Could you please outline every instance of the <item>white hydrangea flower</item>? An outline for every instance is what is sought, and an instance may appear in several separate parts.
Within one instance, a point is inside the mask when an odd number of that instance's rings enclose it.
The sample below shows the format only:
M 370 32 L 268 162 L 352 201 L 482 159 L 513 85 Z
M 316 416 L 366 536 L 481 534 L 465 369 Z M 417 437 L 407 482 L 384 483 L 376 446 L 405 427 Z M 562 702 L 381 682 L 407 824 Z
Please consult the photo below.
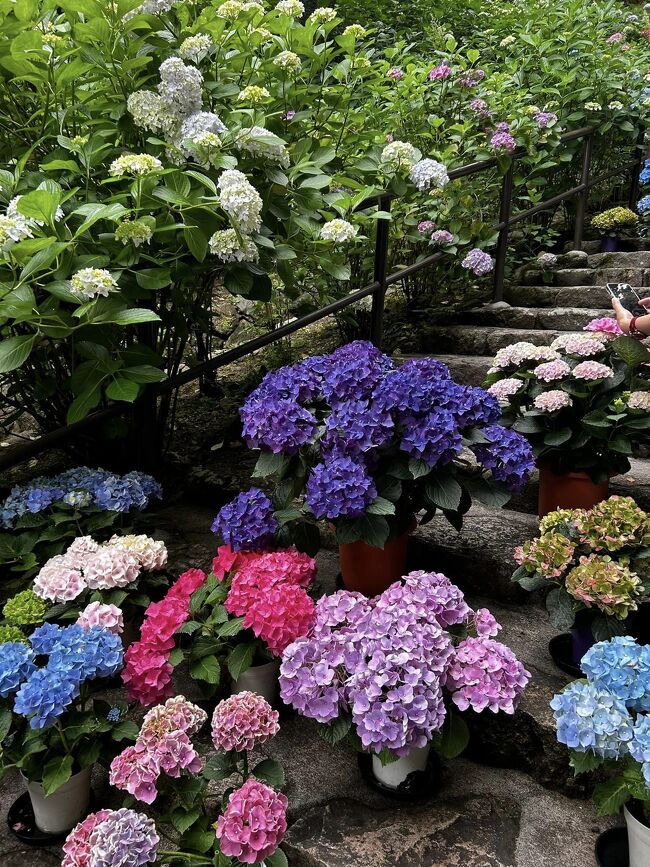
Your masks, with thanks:
M 202 141 L 207 143 L 204 137 L 208 133 L 216 137 L 228 130 L 216 113 L 201 111 L 196 111 L 183 120 L 178 135 L 178 142 L 181 146 L 185 155 L 190 156 L 194 154 L 197 146 Z M 222 144 L 219 139 L 218 145 Z
M 262 27 L 253 28 L 249 31 L 249 35 L 258 35 L 260 38 L 260 44 L 262 45 L 267 44 L 273 41 L 273 36 L 270 31 L 266 28 Z
M 251 155 L 266 158 L 278 163 L 285 168 L 289 166 L 290 160 L 284 141 L 263 127 L 255 126 L 241 129 L 236 138 L 234 144 L 238 149 L 248 151 Z
M 516 40 L 515 36 L 512 35 L 508 35 L 502 39 L 500 43 L 499 44 L 501 48 L 506 47 L 514 43 Z
M 313 11 L 307 19 L 307 23 L 319 25 L 332 22 L 337 17 L 337 13 L 335 9 L 331 7 L 321 7 Z
M 624 108 L 624 104 L 618 100 L 614 100 L 608 104 L 608 109 L 613 110 L 621 110 Z
M 120 223 L 115 232 L 115 239 L 122 242 L 125 246 L 131 242 L 136 248 L 150 242 L 153 232 L 150 226 L 140 221 L 131 221 L 127 220 Z
M 551 346 L 552 350 L 567 352 L 567 353 L 585 357 L 598 354 L 604 350 L 604 345 L 607 339 L 606 336 L 598 332 L 584 332 L 576 334 L 568 332 L 560 335 L 552 341 Z
M 236 19 L 243 10 L 243 4 L 237 0 L 225 0 L 227 1 L 221 4 L 216 11 L 217 16 L 226 19 Z
M 273 59 L 273 63 L 279 68 L 285 71 L 294 73 L 300 71 L 302 66 L 302 62 L 299 56 L 293 52 L 286 50 L 281 52 Z
M 259 194 L 241 171 L 234 169 L 228 169 L 221 174 L 218 181 L 219 198 L 220 204 L 223 209 L 237 226 L 242 234 L 248 235 L 258 231 L 261 225 L 261 214 L 263 203 Z
M 155 132 L 159 131 L 163 125 L 162 121 L 163 109 L 162 101 L 159 95 L 151 91 L 145 90 L 141 90 L 133 93 L 127 98 L 127 109 L 132 116 L 135 124 L 140 127 Z
M 222 142 L 219 136 L 213 133 L 206 132 L 200 134 L 193 139 L 191 147 L 192 155 L 196 162 L 205 167 L 209 167 L 216 163 L 216 158 L 222 148 Z
M 249 85 L 241 90 L 238 96 L 238 101 L 255 105 L 269 98 L 271 93 L 264 87 L 253 85 Z
M 78 271 L 73 275 L 70 282 L 71 286 L 71 291 L 81 300 L 88 300 L 100 296 L 107 297 L 114 290 L 119 287 L 109 271 L 104 269 L 90 268 L 86 268 Z
M 185 64 L 180 57 L 170 57 L 162 63 L 159 70 L 161 80 L 158 87 L 163 106 L 170 114 L 180 119 L 200 110 L 202 103 L 202 93 L 203 75 L 196 67 Z
M 325 223 L 320 230 L 320 238 L 327 241 L 331 241 L 337 244 L 347 243 L 354 240 L 359 229 L 348 221 L 337 218 Z
M 298 0 L 279 0 L 275 7 L 275 11 L 279 13 L 293 17 L 301 17 L 305 11 L 303 3 Z
M 630 393 L 628 400 L 628 408 L 635 410 L 641 410 L 650 412 L 650 391 L 635 391 Z
M 410 178 L 412 182 L 419 191 L 426 191 L 435 188 L 442 188 L 449 182 L 449 178 L 446 166 L 439 162 L 430 158 L 426 158 L 417 162 L 411 167 L 410 174 Z
M 134 9 L 124 15 L 123 19 L 127 21 L 140 14 L 147 14 L 158 15 L 163 14 L 171 10 L 178 0 L 144 0 L 144 2 Z
M 0 252 L 5 253 L 16 243 L 27 238 L 34 237 L 28 222 L 24 217 L 17 218 L 6 215 L 0 215 Z
M 224 262 L 257 262 L 259 258 L 259 252 L 255 244 L 251 239 L 244 237 L 241 240 L 234 229 L 226 229 L 214 233 L 209 241 L 209 247 L 211 252 Z
M 346 27 L 343 32 L 342 36 L 351 36 L 357 39 L 363 38 L 367 35 L 367 31 L 362 25 L 358 24 L 351 24 Z
M 414 146 L 407 142 L 398 141 L 391 142 L 384 147 L 381 156 L 381 162 L 393 169 L 396 170 L 404 166 L 412 167 L 420 158 L 421 154 Z
M 163 166 L 160 160 L 155 157 L 148 154 L 124 154 L 113 161 L 109 168 L 109 175 L 116 177 L 121 177 L 126 174 L 137 176 L 143 176 L 162 169 Z
M 196 34 L 185 39 L 181 44 L 179 48 L 179 54 L 182 59 L 197 62 L 203 52 L 209 51 L 213 44 L 211 37 L 207 34 Z

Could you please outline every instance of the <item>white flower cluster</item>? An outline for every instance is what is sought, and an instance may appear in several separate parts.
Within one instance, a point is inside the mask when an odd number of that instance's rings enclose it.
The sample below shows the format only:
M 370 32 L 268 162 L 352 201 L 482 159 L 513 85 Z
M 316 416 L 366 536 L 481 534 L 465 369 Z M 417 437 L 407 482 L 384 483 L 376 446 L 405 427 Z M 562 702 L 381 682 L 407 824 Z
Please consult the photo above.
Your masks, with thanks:
M 207 34 L 196 34 L 185 39 L 181 44 L 179 48 L 179 54 L 182 59 L 197 62 L 200 58 L 201 54 L 209 51 L 213 44 L 211 37 Z
M 234 229 L 226 229 L 214 233 L 209 241 L 209 247 L 211 252 L 224 262 L 257 262 L 259 258 L 259 252 L 255 244 L 251 239 L 244 237 L 239 237 Z
M 216 11 L 217 16 L 226 19 L 236 19 L 243 10 L 243 3 L 239 2 L 239 0 L 228 0 L 220 5 Z
M 134 9 L 124 15 L 124 20 L 128 20 L 140 14 L 146 14 L 159 15 L 170 11 L 178 0 L 144 0 L 144 2 Z
M 320 25 L 332 22 L 337 17 L 337 13 L 335 9 L 331 7 L 321 7 L 313 11 L 307 19 L 307 23 L 311 24 Z
M 160 79 L 158 90 L 165 109 L 172 115 L 180 119 L 201 109 L 202 101 L 202 95 L 203 75 L 196 67 L 187 65 L 178 57 L 170 57 L 162 63 L 159 69 Z
M 127 109 L 132 116 L 136 125 L 150 131 L 157 132 L 163 128 L 163 106 L 162 101 L 159 95 L 151 91 L 145 90 L 141 90 L 130 94 L 127 100 Z
M 558 353 L 551 347 L 543 346 L 537 346 L 529 342 L 521 341 L 502 348 L 498 350 L 493 361 L 493 367 L 487 372 L 494 372 L 512 366 L 517 366 L 526 361 L 533 361 L 537 362 L 552 361 L 559 357 Z
M 355 39 L 359 39 L 363 38 L 367 35 L 367 31 L 362 25 L 358 24 L 351 24 L 346 27 L 343 32 L 342 36 L 351 36 Z
M 355 239 L 359 229 L 347 221 L 339 218 L 326 222 L 322 227 L 320 233 L 321 239 L 339 244 L 347 243 Z
M 407 142 L 403 142 L 398 140 L 390 143 L 383 148 L 380 161 L 392 169 L 397 170 L 405 166 L 412 167 L 420 158 L 421 154 L 414 146 Z
M 299 17 L 305 12 L 303 3 L 298 0 L 279 0 L 275 7 L 275 11 L 279 13 L 293 17 Z
M 43 221 L 23 215 L 18 209 L 18 203 L 22 196 L 16 196 L 9 202 L 5 215 L 0 215 L 0 252 L 4 253 L 9 251 L 14 244 L 33 236 L 33 229 L 43 225 Z M 54 217 L 57 221 L 63 218 L 63 210 L 58 206 Z
M 650 391 L 635 391 L 630 393 L 628 400 L 628 405 L 629 409 L 647 411 L 645 412 L 650 412 Z
M 410 172 L 410 178 L 415 187 L 421 192 L 436 188 L 443 188 L 449 181 L 448 172 L 446 166 L 435 160 L 427 158 L 419 161 L 412 165 Z
M 81 300 L 89 300 L 99 296 L 107 297 L 112 291 L 118 288 L 117 283 L 108 271 L 104 269 L 90 268 L 86 268 L 78 271 L 70 279 L 71 291 Z
M 606 338 L 601 334 L 597 332 L 579 333 L 580 334 L 569 333 L 563 334 L 554 339 L 551 344 L 551 349 L 565 352 L 569 354 L 584 357 L 588 357 L 599 354 L 604 351 L 604 345 Z
M 273 62 L 278 68 L 288 72 L 294 73 L 300 71 L 302 64 L 300 57 L 293 52 L 286 50 L 276 55 Z
M 125 246 L 131 242 L 136 248 L 150 242 L 153 232 L 150 226 L 143 222 L 126 220 L 119 224 L 115 232 L 115 239 L 122 242 Z
M 289 155 L 284 141 L 263 127 L 256 126 L 241 129 L 236 138 L 234 144 L 238 149 L 246 151 L 252 155 L 265 158 L 278 163 L 283 167 L 288 167 L 290 162 Z
M 238 96 L 238 102 L 245 102 L 254 105 L 259 104 L 270 97 L 270 93 L 267 88 L 255 85 L 249 85 L 241 90 Z
M 114 535 L 104 546 L 126 551 L 137 560 L 141 568 L 147 571 L 160 571 L 165 567 L 168 557 L 168 553 L 165 543 L 142 534 L 130 534 L 122 536 Z
M 226 127 L 216 113 L 202 111 L 198 111 L 191 114 L 183 120 L 178 134 L 174 139 L 174 143 L 178 145 L 186 157 L 194 156 L 201 163 L 206 163 L 206 156 L 221 148 L 221 141 L 218 136 L 226 131 Z
M 228 169 L 222 173 L 218 180 L 219 200 L 221 206 L 243 235 L 249 235 L 259 230 L 261 223 L 262 200 L 258 193 L 241 171 L 234 169 Z
M 148 154 L 124 154 L 113 161 L 110 166 L 109 171 L 110 176 L 121 177 L 126 174 L 137 176 L 143 176 L 162 169 L 163 165 L 157 158 Z

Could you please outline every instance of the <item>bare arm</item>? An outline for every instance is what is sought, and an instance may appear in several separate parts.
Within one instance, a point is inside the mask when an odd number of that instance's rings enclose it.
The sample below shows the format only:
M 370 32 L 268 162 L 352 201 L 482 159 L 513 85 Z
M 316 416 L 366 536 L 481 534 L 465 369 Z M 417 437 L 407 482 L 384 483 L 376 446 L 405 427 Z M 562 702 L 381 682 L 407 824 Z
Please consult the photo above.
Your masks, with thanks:
M 625 334 L 629 334 L 629 326 L 633 316 L 626 308 L 625 309 L 617 298 L 612 298 L 612 306 L 615 312 L 617 321 L 620 327 Z M 636 317 L 636 329 L 646 335 L 650 336 L 650 313 L 647 315 Z M 650 298 L 645 298 L 640 301 L 642 306 L 650 307 Z

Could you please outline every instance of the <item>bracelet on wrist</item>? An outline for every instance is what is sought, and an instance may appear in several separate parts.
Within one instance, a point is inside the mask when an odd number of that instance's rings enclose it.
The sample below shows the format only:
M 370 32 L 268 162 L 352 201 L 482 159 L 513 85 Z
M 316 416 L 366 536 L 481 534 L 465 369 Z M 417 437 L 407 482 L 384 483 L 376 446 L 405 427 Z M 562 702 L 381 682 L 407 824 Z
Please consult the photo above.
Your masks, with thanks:
M 636 323 L 638 317 L 633 316 L 629 323 L 629 336 L 633 337 L 634 339 L 641 340 L 645 339 L 648 335 L 645 334 L 637 328 Z

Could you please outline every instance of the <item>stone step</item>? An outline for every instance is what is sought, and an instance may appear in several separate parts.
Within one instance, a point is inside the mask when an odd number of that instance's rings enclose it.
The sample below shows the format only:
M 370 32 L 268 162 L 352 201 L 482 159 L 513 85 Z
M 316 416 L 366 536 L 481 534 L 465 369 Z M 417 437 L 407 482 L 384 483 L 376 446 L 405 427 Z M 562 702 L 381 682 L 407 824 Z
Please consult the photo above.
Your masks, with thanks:
M 611 298 L 604 286 L 582 286 L 562 287 L 546 285 L 513 285 L 505 289 L 505 300 L 512 304 L 526 307 L 593 308 L 609 309 L 607 313 L 611 313 Z
M 588 267 L 597 269 L 608 268 L 646 269 L 650 268 L 650 250 L 644 250 L 642 251 L 606 253 L 598 253 L 589 255 L 587 261 Z
M 461 325 L 448 325 L 446 326 L 432 326 L 423 328 L 422 339 L 426 346 L 430 348 L 432 353 L 484 356 L 494 356 L 497 350 L 519 341 L 527 341 L 537 345 L 549 345 L 561 332 L 556 330 L 519 329 L 487 326 Z
M 608 317 L 613 318 L 614 314 L 611 308 L 583 308 L 578 306 L 554 307 L 506 306 L 505 301 L 495 305 L 490 304 L 464 311 L 462 315 L 462 323 L 520 329 L 548 329 L 556 331 L 581 331 L 593 318 Z
M 595 268 L 559 268 L 550 272 L 552 284 L 559 286 L 574 286 L 603 285 L 608 282 L 626 282 L 639 287 L 650 285 L 650 268 L 616 266 L 612 265 Z M 519 277 L 519 282 L 526 285 L 538 285 L 540 281 L 540 269 L 531 268 L 523 270 Z
M 482 386 L 487 375 L 488 370 L 492 364 L 493 356 L 440 355 L 434 356 L 449 367 L 452 376 L 455 381 L 464 385 L 469 385 Z

